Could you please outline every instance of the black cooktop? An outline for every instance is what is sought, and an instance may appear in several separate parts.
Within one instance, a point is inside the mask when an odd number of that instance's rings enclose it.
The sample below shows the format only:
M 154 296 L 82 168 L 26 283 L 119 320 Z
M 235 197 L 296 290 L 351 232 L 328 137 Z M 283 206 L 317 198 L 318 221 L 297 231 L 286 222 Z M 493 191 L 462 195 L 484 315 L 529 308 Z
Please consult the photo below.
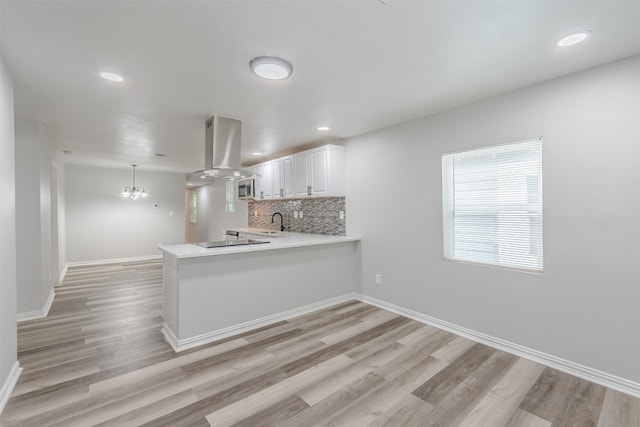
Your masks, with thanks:
M 207 242 L 202 242 L 195 244 L 204 248 L 211 248 L 226 247 L 237 246 L 258 244 L 269 243 L 268 241 L 257 240 L 251 239 L 234 239 L 230 240 L 217 241 Z

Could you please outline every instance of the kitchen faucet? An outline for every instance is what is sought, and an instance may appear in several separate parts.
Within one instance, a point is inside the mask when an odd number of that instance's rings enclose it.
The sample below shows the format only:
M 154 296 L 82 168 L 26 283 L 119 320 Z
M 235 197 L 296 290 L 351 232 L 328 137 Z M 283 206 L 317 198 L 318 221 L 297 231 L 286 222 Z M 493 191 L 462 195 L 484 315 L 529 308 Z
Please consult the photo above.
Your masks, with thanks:
M 280 231 L 284 231 L 285 229 L 283 222 L 283 217 L 281 213 L 279 212 L 273 213 L 271 223 L 274 223 L 274 218 L 276 215 L 280 215 L 281 223 L 280 227 Z

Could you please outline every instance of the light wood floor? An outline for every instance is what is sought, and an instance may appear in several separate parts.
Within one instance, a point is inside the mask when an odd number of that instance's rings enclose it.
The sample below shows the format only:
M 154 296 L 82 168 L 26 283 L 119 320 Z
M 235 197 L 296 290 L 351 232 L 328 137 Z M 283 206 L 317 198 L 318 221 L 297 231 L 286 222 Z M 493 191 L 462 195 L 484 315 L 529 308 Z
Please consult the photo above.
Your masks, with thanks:
M 150 262 L 137 264 L 118 264 L 70 269 L 63 284 L 56 289 L 56 297 L 48 318 L 19 324 L 19 360 L 25 369 L 1 418 L 2 426 L 227 426 L 475 426 L 584 426 L 611 427 L 640 426 L 640 400 L 365 304 L 353 301 L 175 355 L 161 337 L 161 263 Z

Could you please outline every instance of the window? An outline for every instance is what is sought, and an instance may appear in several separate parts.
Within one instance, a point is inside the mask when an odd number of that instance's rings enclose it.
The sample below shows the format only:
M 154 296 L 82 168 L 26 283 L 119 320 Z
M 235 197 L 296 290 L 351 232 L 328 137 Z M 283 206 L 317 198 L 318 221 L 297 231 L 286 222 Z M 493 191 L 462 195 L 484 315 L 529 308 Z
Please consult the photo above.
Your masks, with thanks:
M 542 138 L 537 138 L 520 142 L 454 153 L 444 154 L 442 158 L 443 192 L 444 259 L 462 261 L 529 271 L 542 272 L 543 268 L 542 154 Z

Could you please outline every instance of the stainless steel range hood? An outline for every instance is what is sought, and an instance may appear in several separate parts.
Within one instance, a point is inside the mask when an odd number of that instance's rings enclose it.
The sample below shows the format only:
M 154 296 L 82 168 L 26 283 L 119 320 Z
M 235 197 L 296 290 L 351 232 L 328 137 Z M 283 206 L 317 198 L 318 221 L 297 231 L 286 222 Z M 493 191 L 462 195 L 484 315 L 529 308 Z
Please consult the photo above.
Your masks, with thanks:
M 250 171 L 241 169 L 241 121 L 229 118 L 214 116 L 207 120 L 205 126 L 205 166 L 203 171 L 196 172 L 212 178 L 217 178 L 229 180 L 233 180 L 250 178 L 256 176 Z

